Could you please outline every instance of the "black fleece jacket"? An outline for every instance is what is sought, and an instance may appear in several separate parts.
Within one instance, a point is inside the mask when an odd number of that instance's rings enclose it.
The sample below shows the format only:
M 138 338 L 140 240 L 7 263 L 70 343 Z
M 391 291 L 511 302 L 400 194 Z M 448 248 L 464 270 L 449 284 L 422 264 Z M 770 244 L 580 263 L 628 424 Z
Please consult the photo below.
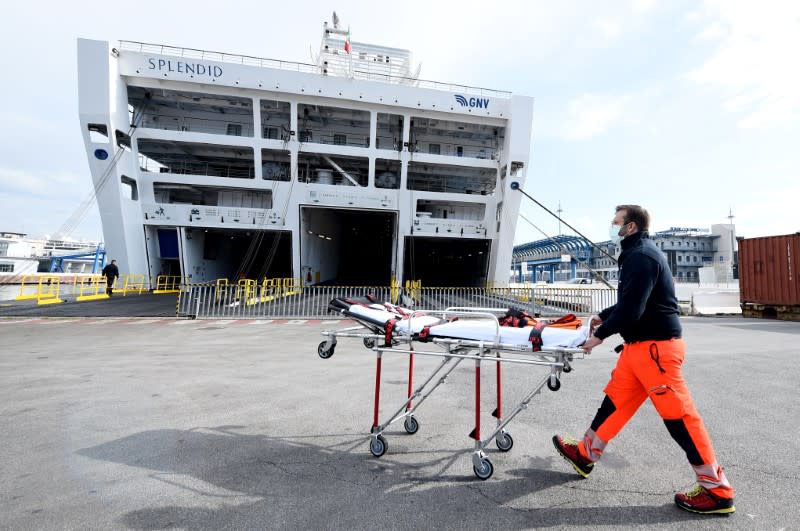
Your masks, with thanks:
M 103 268 L 102 273 L 105 276 L 109 278 L 119 278 L 119 271 L 118 267 L 114 264 L 109 263 Z
M 647 232 L 638 232 L 621 240 L 622 252 L 619 257 L 619 279 L 617 304 L 603 310 L 599 315 L 603 322 L 593 334 L 602 340 L 618 332 L 627 343 L 650 340 L 665 340 L 681 337 L 682 330 L 679 318 L 680 313 L 674 288 L 674 281 L 669 267 L 664 255 L 650 238 Z

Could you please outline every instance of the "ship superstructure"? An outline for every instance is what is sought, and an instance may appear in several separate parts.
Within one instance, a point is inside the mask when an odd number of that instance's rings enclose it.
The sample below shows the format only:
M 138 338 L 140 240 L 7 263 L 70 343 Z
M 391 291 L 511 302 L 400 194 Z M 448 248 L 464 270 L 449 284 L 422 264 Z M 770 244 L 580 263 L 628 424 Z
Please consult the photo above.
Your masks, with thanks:
M 511 180 L 524 184 L 530 149 L 533 99 L 504 92 L 419 80 L 409 51 L 351 42 L 345 30 L 326 24 L 316 65 L 125 41 L 118 44 L 80 39 L 78 43 L 80 121 L 100 211 L 109 259 L 115 257 L 126 272 L 181 275 L 196 283 L 225 278 L 297 277 L 316 283 L 387 285 L 391 278 L 422 280 L 426 286 L 476 286 L 508 279 L 520 195 L 509 190 Z

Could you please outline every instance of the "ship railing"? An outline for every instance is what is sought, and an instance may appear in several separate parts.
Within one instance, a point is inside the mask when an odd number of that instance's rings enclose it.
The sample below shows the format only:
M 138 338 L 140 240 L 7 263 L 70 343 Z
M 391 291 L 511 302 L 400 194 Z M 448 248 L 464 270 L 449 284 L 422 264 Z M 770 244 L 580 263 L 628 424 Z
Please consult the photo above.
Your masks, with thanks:
M 464 143 L 455 143 L 442 141 L 436 138 L 409 143 L 408 151 L 415 153 L 463 158 L 470 158 L 486 160 L 499 160 L 500 156 L 500 152 L 499 148 L 480 145 L 472 145 Z M 431 145 L 438 147 L 431 152 Z
M 204 60 L 243 65 L 292 71 L 306 73 L 321 74 L 322 70 L 318 65 L 220 52 L 131 41 L 119 41 L 119 50 Z M 512 93 L 507 91 L 418 79 L 414 77 L 402 76 L 373 71 L 366 67 L 360 67 L 352 72 L 352 78 L 359 79 L 399 84 L 455 93 L 485 96 L 497 98 L 510 99 Z
M 389 151 L 395 151 L 397 152 L 402 151 L 403 146 L 402 144 L 402 140 L 398 138 L 393 136 L 389 136 L 378 134 L 376 137 L 376 149 L 384 150 Z
M 353 187 L 353 183 L 338 172 L 326 166 L 309 168 L 308 170 L 298 168 L 298 175 L 299 181 L 308 184 L 321 184 Z M 367 175 L 355 170 L 347 170 L 346 173 L 362 186 L 367 186 Z M 330 172 L 326 179 L 320 175 L 320 169 Z
M 255 169 L 253 164 L 247 164 L 235 165 L 223 163 L 203 163 L 165 160 L 157 161 L 144 155 L 140 154 L 139 159 L 140 170 L 152 173 L 168 173 L 180 175 L 192 175 L 222 177 L 252 179 L 255 177 Z
M 422 287 L 418 281 L 409 283 L 401 289 L 398 281 L 389 286 L 349 286 L 303 285 L 300 279 L 266 279 L 259 284 L 254 280 L 239 284 L 241 288 L 234 289 L 226 284 L 214 283 L 188 285 L 180 292 L 177 308 L 179 317 L 210 319 L 321 319 L 342 317 L 338 312 L 330 313 L 327 305 L 332 299 L 358 297 L 371 295 L 378 301 L 392 302 L 411 309 L 440 310 L 455 306 L 519 308 L 532 315 L 557 316 L 572 313 L 583 315 L 594 314 L 616 302 L 616 289 L 558 288 L 537 286 L 525 287 Z
M 305 136 L 303 143 L 331 145 L 370 148 L 370 134 L 364 135 L 349 134 L 345 133 L 327 132 L 324 134 L 321 133 L 316 135 Z
M 319 73 L 319 66 L 310 64 L 234 54 L 181 47 L 177 47 L 157 44 L 151 44 L 132 41 L 120 41 L 120 50 L 128 50 L 143 53 L 149 53 L 179 57 L 228 63 L 309 73 Z
M 138 127 L 151 129 L 198 133 L 243 137 L 253 137 L 253 121 L 238 121 L 235 115 L 231 115 L 225 120 L 149 113 L 145 112 Z M 232 125 L 242 126 L 239 129 L 228 127 Z

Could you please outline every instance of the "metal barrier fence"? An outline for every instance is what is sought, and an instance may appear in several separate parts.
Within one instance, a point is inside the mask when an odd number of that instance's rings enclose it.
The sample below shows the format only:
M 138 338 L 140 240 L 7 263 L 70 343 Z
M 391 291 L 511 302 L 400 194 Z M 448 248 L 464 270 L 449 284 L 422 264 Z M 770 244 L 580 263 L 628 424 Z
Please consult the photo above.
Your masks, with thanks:
M 15 298 L 19 301 L 24 300 L 36 300 L 38 305 L 55 304 L 63 302 L 60 296 L 61 285 L 59 276 L 55 275 L 24 275 L 20 287 L 20 295 Z
M 307 286 L 288 284 L 280 286 L 266 285 L 229 285 L 220 283 L 185 286 L 180 292 L 177 307 L 178 317 L 247 319 L 308 318 L 321 319 L 335 317 L 327 311 L 331 299 L 372 295 L 379 301 L 389 301 L 408 308 L 427 310 L 444 310 L 450 306 L 496 308 L 514 307 L 538 316 L 557 316 L 569 313 L 594 314 L 616 302 L 617 290 L 562 287 L 487 288 L 426 288 L 415 286 L 410 291 L 386 286 L 377 287 L 359 286 Z

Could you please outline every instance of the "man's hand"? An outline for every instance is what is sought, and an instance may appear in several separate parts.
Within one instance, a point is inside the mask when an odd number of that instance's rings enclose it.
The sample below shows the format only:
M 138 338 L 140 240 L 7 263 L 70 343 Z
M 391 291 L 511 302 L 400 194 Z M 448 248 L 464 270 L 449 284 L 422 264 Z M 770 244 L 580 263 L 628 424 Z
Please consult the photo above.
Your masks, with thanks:
M 591 350 L 598 345 L 602 344 L 603 340 L 593 335 L 582 345 L 582 349 L 588 354 L 591 353 Z
M 593 315 L 590 319 L 590 328 L 592 331 L 594 330 L 601 325 L 603 321 L 602 320 L 598 315 Z

